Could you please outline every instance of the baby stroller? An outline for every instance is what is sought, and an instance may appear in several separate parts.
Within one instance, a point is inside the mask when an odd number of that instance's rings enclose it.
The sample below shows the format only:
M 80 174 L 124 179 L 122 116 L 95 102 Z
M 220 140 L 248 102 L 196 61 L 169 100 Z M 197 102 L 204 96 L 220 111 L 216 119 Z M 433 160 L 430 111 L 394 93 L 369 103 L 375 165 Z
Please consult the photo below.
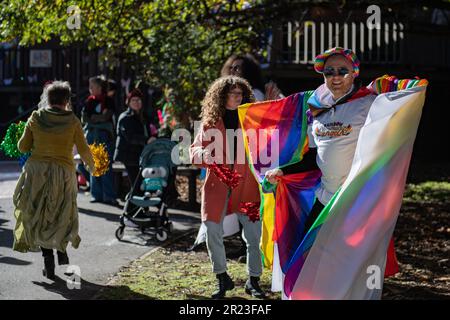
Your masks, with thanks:
M 143 234 L 147 231 L 151 234 L 156 235 L 156 239 L 161 242 L 165 241 L 168 237 L 168 234 L 172 232 L 173 226 L 169 219 L 167 212 L 168 206 L 177 193 L 175 185 L 176 167 L 171 158 L 172 149 L 176 146 L 176 142 L 166 138 L 160 138 L 145 146 L 140 157 L 140 165 L 139 174 L 133 184 L 132 191 L 126 196 L 126 201 L 120 221 L 120 225 L 115 233 L 117 240 L 122 240 L 126 226 L 139 228 Z M 150 210 L 150 208 L 156 208 L 156 210 Z

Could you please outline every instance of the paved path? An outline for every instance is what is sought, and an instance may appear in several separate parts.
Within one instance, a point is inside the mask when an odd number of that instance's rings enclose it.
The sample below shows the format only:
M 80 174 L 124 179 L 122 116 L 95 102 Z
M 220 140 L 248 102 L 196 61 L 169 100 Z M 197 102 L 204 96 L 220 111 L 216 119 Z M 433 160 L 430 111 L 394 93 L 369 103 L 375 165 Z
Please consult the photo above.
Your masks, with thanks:
M 124 242 L 119 242 L 114 235 L 121 213 L 121 209 L 101 204 L 91 204 L 87 195 L 79 192 L 78 199 L 81 244 L 77 250 L 68 246 L 68 252 L 71 264 L 79 266 L 82 280 L 80 289 L 68 289 L 65 274 L 67 266 L 57 267 L 56 272 L 59 279 L 54 283 L 42 276 L 43 260 L 40 253 L 22 253 L 16 252 L 11 249 L 13 242 L 13 230 L 15 223 L 13 212 L 12 197 L 18 172 L 0 163 L 0 300 L 5 299 L 89 299 L 106 284 L 110 277 L 117 273 L 120 268 L 146 253 L 160 244 L 151 235 L 143 234 L 132 228 L 125 228 Z M 171 218 L 174 224 L 174 230 L 169 240 L 199 227 L 199 215 L 182 211 L 170 210 Z

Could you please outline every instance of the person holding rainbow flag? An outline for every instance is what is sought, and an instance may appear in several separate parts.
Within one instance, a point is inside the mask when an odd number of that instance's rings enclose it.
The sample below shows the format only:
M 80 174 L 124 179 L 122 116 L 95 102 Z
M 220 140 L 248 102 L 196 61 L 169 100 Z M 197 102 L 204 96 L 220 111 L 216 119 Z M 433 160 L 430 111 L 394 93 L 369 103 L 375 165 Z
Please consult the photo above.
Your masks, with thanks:
M 285 299 L 380 299 L 382 290 L 381 275 L 389 276 L 399 271 L 391 238 L 399 212 L 414 141 L 424 101 L 426 80 L 410 79 L 399 80 L 391 76 L 380 77 L 366 87 L 355 81 L 359 74 L 360 61 L 352 50 L 337 47 L 328 50 L 316 57 L 314 67 L 316 71 L 324 76 L 324 83 L 314 91 L 301 92 L 282 99 L 256 104 L 247 104 L 239 107 L 239 114 L 245 142 L 247 130 L 273 130 L 272 140 L 245 143 L 247 155 L 251 160 L 251 168 L 261 185 L 263 232 L 262 246 L 264 266 L 273 266 L 273 289 L 279 285 Z M 277 142 L 280 151 L 277 163 L 263 167 L 258 156 Z M 254 119 L 265 119 L 258 122 Z

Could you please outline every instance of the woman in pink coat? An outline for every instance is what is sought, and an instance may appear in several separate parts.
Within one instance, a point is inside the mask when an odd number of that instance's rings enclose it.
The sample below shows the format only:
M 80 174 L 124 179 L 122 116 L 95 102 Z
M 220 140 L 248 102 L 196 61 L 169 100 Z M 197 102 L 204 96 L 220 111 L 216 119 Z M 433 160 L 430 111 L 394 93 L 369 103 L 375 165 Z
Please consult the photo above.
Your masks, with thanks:
M 226 291 L 234 289 L 234 283 L 227 272 L 225 249 L 223 242 L 223 219 L 227 213 L 238 213 L 238 218 L 243 227 L 243 237 L 247 245 L 247 269 L 249 278 L 245 286 L 246 293 L 263 299 L 264 293 L 259 286 L 259 278 L 262 272 L 261 254 L 259 248 L 261 233 L 261 222 L 244 213 L 248 207 L 259 208 L 260 196 L 257 182 L 250 170 L 245 154 L 237 111 L 237 107 L 242 104 L 254 101 L 254 97 L 250 86 L 246 80 L 233 76 L 218 78 L 210 87 L 202 103 L 202 116 L 200 128 L 190 149 L 191 162 L 198 166 L 207 168 L 205 181 L 202 191 L 202 200 L 201 209 L 202 221 L 206 227 L 206 242 L 213 270 L 216 275 L 218 289 L 213 293 L 212 298 L 224 298 Z M 241 178 L 238 185 L 233 189 L 219 179 L 213 171 L 213 165 L 223 165 L 240 174 Z

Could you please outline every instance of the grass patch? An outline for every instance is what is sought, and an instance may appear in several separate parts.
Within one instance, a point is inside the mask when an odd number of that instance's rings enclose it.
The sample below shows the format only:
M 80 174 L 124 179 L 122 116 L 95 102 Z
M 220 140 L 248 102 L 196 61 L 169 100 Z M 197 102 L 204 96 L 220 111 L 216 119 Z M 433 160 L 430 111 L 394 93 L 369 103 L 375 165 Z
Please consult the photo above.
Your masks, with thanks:
M 383 299 L 450 299 L 450 262 L 449 258 L 450 238 L 450 183 L 446 181 L 439 181 L 436 176 L 435 181 L 424 181 L 406 184 L 402 207 L 394 233 L 396 251 L 400 266 L 400 272 L 394 277 L 385 280 L 383 294 Z
M 147 299 L 170 300 L 198 300 L 209 299 L 215 288 L 216 279 L 211 269 L 211 264 L 204 245 L 196 251 L 189 252 L 185 250 L 194 243 L 194 236 L 189 236 L 165 248 L 160 248 L 144 259 L 139 259 L 120 271 L 113 281 L 112 285 L 97 295 L 96 299 Z M 246 264 L 238 262 L 237 259 L 227 259 L 228 271 L 235 283 L 235 289 L 227 292 L 227 299 L 256 299 L 245 293 L 244 286 L 247 279 Z M 271 274 L 268 270 L 264 270 L 260 283 L 268 295 L 268 299 L 280 299 L 280 293 L 270 293 L 271 279 Z M 226 247 L 235 249 L 239 247 L 227 240 Z
M 427 181 L 422 183 L 414 184 L 407 184 L 404 195 L 404 201 L 409 202 L 429 203 L 438 204 L 450 204 L 450 182 Z

